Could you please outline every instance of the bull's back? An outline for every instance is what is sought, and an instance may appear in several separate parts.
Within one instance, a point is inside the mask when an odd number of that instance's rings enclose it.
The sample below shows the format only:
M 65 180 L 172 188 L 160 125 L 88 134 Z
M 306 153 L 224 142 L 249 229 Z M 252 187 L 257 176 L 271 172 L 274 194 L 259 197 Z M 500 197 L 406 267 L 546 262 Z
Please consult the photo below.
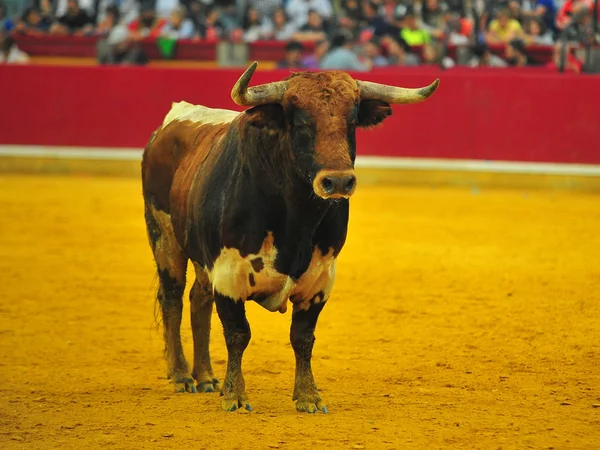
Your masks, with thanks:
M 142 175 L 144 195 L 154 203 L 155 207 L 170 214 L 173 200 L 179 203 L 179 197 L 189 189 L 195 173 L 199 171 L 206 162 L 210 153 L 214 150 L 218 141 L 225 133 L 229 124 L 239 113 L 227 110 L 209 108 L 184 102 L 173 103 L 160 128 L 155 131 L 144 151 L 142 163 Z

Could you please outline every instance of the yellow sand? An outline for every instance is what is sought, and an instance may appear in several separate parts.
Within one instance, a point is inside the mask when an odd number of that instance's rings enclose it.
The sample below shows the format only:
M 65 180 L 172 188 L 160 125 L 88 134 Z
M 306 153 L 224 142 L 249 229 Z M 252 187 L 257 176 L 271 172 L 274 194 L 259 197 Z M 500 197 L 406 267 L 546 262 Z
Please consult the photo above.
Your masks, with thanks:
M 293 353 L 288 342 L 290 314 L 268 313 L 252 302 L 247 307 L 253 337 L 244 359 L 247 388 L 255 412 L 246 414 L 221 412 L 218 394 L 174 394 L 166 380 L 161 329 L 154 320 L 156 277 L 144 227 L 140 181 L 136 178 L 0 176 L 0 264 L 2 300 L 0 308 L 0 448 L 121 449 L 320 448 L 465 448 L 498 449 L 517 448 L 600 449 L 600 396 L 600 196 L 542 191 L 536 192 L 413 188 L 360 186 L 351 204 L 350 233 L 338 265 L 338 279 L 334 292 L 319 321 L 313 363 L 315 375 L 330 413 L 313 416 L 297 414 L 291 399 L 294 373 Z M 223 378 L 226 356 L 220 322 L 214 312 L 212 359 L 218 376 Z M 183 330 L 185 349 L 190 360 L 192 343 L 187 302 Z

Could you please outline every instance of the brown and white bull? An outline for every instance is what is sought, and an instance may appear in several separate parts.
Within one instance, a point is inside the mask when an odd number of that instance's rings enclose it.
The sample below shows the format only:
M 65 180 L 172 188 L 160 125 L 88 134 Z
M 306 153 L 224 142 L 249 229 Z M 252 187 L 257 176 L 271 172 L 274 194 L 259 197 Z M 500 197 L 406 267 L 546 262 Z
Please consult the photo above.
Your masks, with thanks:
M 328 412 L 314 382 L 311 366 L 314 332 L 319 314 L 330 296 L 334 283 L 337 257 L 345 243 L 349 213 L 349 199 L 356 187 L 354 164 L 356 152 L 355 133 L 357 127 L 371 127 L 381 122 L 393 112 L 389 104 L 417 103 L 429 98 L 437 88 L 439 79 L 426 88 L 410 89 L 357 81 L 344 72 L 296 73 L 282 81 L 248 88 L 257 65 L 256 61 L 243 73 L 230 94 L 237 105 L 251 107 L 242 112 L 208 108 L 183 102 L 173 104 L 161 127 L 154 132 L 144 152 L 142 166 L 143 192 L 148 236 L 158 271 L 159 285 L 157 294 L 162 314 L 168 375 L 178 392 L 221 392 L 223 409 L 230 412 L 242 407 L 251 410 L 242 373 L 242 357 L 252 335 L 245 313 L 245 302 L 251 299 L 270 311 L 286 312 L 289 300 L 293 308 L 290 338 L 296 359 L 295 384 L 293 395 L 298 412 Z M 209 340 L 213 302 L 223 326 L 228 358 L 225 378 L 221 388 L 213 372 L 209 351 Z M 194 360 L 191 372 L 183 352 L 180 331 L 188 259 L 195 267 L 195 280 L 190 292 L 191 318 L 194 346 Z

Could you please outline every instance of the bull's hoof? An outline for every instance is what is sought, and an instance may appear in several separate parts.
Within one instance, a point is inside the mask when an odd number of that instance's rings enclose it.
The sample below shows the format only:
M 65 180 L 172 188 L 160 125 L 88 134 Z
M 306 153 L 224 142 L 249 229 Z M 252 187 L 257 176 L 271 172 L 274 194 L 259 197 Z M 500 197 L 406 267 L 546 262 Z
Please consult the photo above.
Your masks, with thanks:
M 227 412 L 233 412 L 239 409 L 243 408 L 248 411 L 252 411 L 252 408 L 248 400 L 229 399 L 231 400 L 222 400 L 222 409 Z
M 298 400 L 296 403 L 296 408 L 298 412 L 301 412 L 313 414 L 320 411 L 324 414 L 328 414 L 328 409 L 321 401 L 317 401 L 316 403 L 308 401 L 304 401 Z
M 174 389 L 175 393 L 196 393 L 197 391 L 193 377 L 181 377 L 179 378 L 171 379 L 174 385 Z
M 212 379 L 214 380 L 202 382 L 197 384 L 197 391 L 201 393 L 210 393 L 219 392 L 221 389 L 220 384 L 218 379 Z

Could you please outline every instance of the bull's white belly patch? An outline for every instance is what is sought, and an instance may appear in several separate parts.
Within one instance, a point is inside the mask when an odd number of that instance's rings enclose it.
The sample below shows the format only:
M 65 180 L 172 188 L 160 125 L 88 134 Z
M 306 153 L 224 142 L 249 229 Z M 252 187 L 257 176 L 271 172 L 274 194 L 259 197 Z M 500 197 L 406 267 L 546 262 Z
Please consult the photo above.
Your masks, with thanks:
M 189 121 L 197 123 L 210 124 L 228 123 L 234 120 L 240 113 L 235 111 L 223 109 L 211 108 L 199 105 L 194 105 L 184 101 L 172 103 L 171 109 L 163 121 L 163 127 L 167 125 L 174 120 L 183 121 Z
M 277 250 L 273 244 L 273 234 L 269 232 L 258 253 L 242 257 L 237 249 L 231 248 L 222 249 L 211 270 L 202 269 L 195 264 L 196 271 L 201 270 L 207 273 L 210 282 L 214 291 L 238 301 L 242 300 L 253 299 L 269 311 L 279 311 L 283 314 L 287 309 L 287 303 L 291 296 L 294 303 L 294 309 L 308 309 L 311 302 L 316 303 L 326 300 L 330 295 L 335 277 L 335 260 L 332 249 L 327 255 L 322 255 L 318 247 L 313 253 L 312 259 L 307 270 L 296 283 L 291 278 L 276 271 L 274 265 L 277 254 Z

